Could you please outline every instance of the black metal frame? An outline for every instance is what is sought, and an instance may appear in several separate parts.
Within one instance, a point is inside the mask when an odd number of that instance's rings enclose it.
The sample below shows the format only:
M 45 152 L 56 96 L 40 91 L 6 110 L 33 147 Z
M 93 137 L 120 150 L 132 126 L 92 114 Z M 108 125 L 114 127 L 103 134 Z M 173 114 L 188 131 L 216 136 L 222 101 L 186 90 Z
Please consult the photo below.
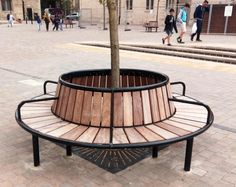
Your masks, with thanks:
M 15 116 L 16 120 L 21 127 L 27 131 L 32 134 L 33 148 L 34 161 L 34 165 L 36 166 L 40 165 L 39 147 L 38 140 L 39 137 L 57 143 L 66 144 L 66 152 L 68 156 L 71 156 L 72 152 L 71 146 L 77 146 L 94 148 L 107 149 L 121 149 L 130 148 L 153 147 L 152 155 L 155 159 L 158 155 L 158 147 L 165 145 L 167 145 L 185 140 L 187 141 L 185 161 L 185 165 L 184 168 L 186 172 L 190 170 L 192 151 L 193 142 L 193 138 L 207 130 L 212 124 L 214 119 L 214 116 L 209 106 L 206 105 L 196 100 L 195 101 L 183 100 L 175 98 L 169 98 L 169 101 L 176 102 L 181 102 L 181 103 L 197 105 L 204 107 L 208 111 L 206 125 L 202 128 L 190 134 L 175 138 L 165 140 L 149 142 L 142 143 L 124 144 L 112 144 L 113 125 L 110 126 L 111 133 L 110 142 L 109 144 L 101 144 L 89 143 L 77 142 L 66 139 L 60 138 L 56 138 L 52 136 L 41 133 L 31 128 L 26 124 L 22 121 L 21 114 L 21 108 L 24 104 L 28 103 L 44 101 L 55 100 L 59 97 L 52 97 L 48 98 L 28 100 L 23 101 L 18 105 Z M 111 89 L 97 88 L 93 88 L 93 90 L 97 90 L 102 89 L 102 91 L 109 91 L 113 94 L 117 91 L 121 91 L 121 89 Z M 170 85 L 175 85 L 179 84 L 183 86 L 183 95 L 185 95 L 186 85 L 182 82 L 175 82 Z M 46 85 L 49 83 L 58 84 L 53 81 L 46 81 L 44 84 L 44 93 L 47 94 Z M 125 91 L 135 90 L 140 89 L 144 89 L 143 87 L 125 88 Z M 83 88 L 84 89 L 88 88 L 85 85 Z M 60 82 L 63 83 L 63 82 L 60 77 Z M 154 86 L 160 86 L 159 83 Z M 168 76 L 166 81 L 169 81 Z M 151 88 L 147 86 L 143 86 L 145 87 Z M 69 86 L 74 86 L 73 84 Z M 108 70 L 103 70 L 106 71 Z

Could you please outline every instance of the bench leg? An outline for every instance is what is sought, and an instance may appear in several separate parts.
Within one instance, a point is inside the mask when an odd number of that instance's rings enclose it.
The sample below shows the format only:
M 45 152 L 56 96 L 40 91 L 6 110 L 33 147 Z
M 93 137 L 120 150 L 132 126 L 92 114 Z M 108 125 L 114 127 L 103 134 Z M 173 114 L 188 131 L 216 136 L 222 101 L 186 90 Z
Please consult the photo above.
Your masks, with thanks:
M 40 165 L 40 161 L 39 148 L 38 136 L 34 135 L 32 135 L 33 150 L 34 167 L 35 166 L 36 167 Z
M 191 164 L 192 152 L 193 142 L 193 138 L 192 138 L 188 140 L 187 139 L 186 150 L 185 161 L 184 170 L 186 171 L 190 171 Z
M 66 145 L 66 155 L 68 156 L 72 156 L 72 147 L 70 145 Z
M 152 149 L 152 158 L 157 158 L 158 156 L 158 146 L 153 146 Z

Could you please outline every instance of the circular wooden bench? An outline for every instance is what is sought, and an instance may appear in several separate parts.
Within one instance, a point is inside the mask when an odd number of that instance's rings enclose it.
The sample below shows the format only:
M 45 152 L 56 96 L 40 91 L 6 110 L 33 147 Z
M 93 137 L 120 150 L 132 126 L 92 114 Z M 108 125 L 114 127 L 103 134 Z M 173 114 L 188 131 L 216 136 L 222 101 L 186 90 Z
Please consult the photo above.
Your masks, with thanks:
M 171 85 L 167 76 L 163 74 L 148 71 L 128 69 L 122 69 L 120 77 L 120 88 L 111 88 L 111 79 L 110 70 L 99 70 L 79 71 L 63 74 L 59 79 L 56 91 L 55 96 L 51 96 L 46 93 L 46 83 L 44 87 L 45 94 L 39 98 L 21 102 L 18 107 L 16 113 L 16 119 L 19 124 L 33 135 L 34 165 L 38 166 L 40 162 L 39 155 L 38 137 L 52 141 L 62 143 L 67 145 L 67 155 L 71 155 L 71 146 L 78 146 L 108 149 L 116 149 L 146 147 L 153 147 L 153 157 L 157 157 L 158 147 L 184 140 L 187 140 L 185 164 L 184 170 L 190 171 L 193 138 L 208 129 L 213 122 L 213 114 L 208 106 L 194 99 L 185 96 L 185 88 L 184 83 L 172 83 L 172 85 L 181 84 L 184 86 L 184 90 L 183 94 L 172 94 Z

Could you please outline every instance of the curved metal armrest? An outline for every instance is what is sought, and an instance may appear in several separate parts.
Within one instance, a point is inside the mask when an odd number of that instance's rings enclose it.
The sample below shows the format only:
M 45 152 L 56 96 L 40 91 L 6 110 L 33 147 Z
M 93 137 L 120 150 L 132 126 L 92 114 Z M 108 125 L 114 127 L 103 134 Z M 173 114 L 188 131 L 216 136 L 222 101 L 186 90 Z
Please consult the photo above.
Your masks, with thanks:
M 186 90 L 186 86 L 184 82 L 183 82 L 177 81 L 179 82 L 173 82 L 169 84 L 172 85 L 181 85 L 183 88 L 182 95 L 185 96 Z
M 39 102 L 43 101 L 56 100 L 59 98 L 57 97 L 52 97 L 48 98 L 37 99 L 31 100 L 25 100 L 20 103 L 17 107 L 17 113 L 16 111 L 17 116 L 20 121 L 22 120 L 21 117 L 21 108 L 24 104 L 28 103 Z
M 44 94 L 44 95 L 47 94 L 47 88 L 46 90 L 47 87 L 48 82 L 49 83 L 54 84 L 58 84 L 58 82 L 49 80 L 48 80 L 46 81 L 45 81 L 43 86 Z
M 185 100 L 173 98 L 169 98 L 169 101 L 179 102 L 183 103 L 196 105 L 201 106 L 205 108 L 206 108 L 207 112 L 208 112 L 207 117 L 207 124 L 212 124 L 213 120 L 214 120 L 214 116 L 212 111 L 211 110 L 209 106 L 201 102 L 197 101 L 196 102 L 192 101 Z

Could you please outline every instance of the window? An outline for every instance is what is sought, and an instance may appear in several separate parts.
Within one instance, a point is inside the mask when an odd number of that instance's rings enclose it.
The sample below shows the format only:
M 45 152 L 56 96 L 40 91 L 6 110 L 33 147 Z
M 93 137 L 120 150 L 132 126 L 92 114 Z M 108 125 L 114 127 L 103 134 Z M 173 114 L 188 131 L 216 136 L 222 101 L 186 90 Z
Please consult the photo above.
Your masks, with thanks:
M 153 10 L 154 4 L 154 0 L 146 0 L 146 10 Z
M 166 0 L 166 9 L 170 9 L 170 8 L 174 7 L 174 0 Z
M 132 10 L 133 8 L 133 0 L 126 0 L 126 6 L 127 10 Z
M 11 11 L 12 9 L 12 5 L 11 7 L 12 3 L 11 5 L 11 0 L 1 0 L 2 10 L 5 11 Z

